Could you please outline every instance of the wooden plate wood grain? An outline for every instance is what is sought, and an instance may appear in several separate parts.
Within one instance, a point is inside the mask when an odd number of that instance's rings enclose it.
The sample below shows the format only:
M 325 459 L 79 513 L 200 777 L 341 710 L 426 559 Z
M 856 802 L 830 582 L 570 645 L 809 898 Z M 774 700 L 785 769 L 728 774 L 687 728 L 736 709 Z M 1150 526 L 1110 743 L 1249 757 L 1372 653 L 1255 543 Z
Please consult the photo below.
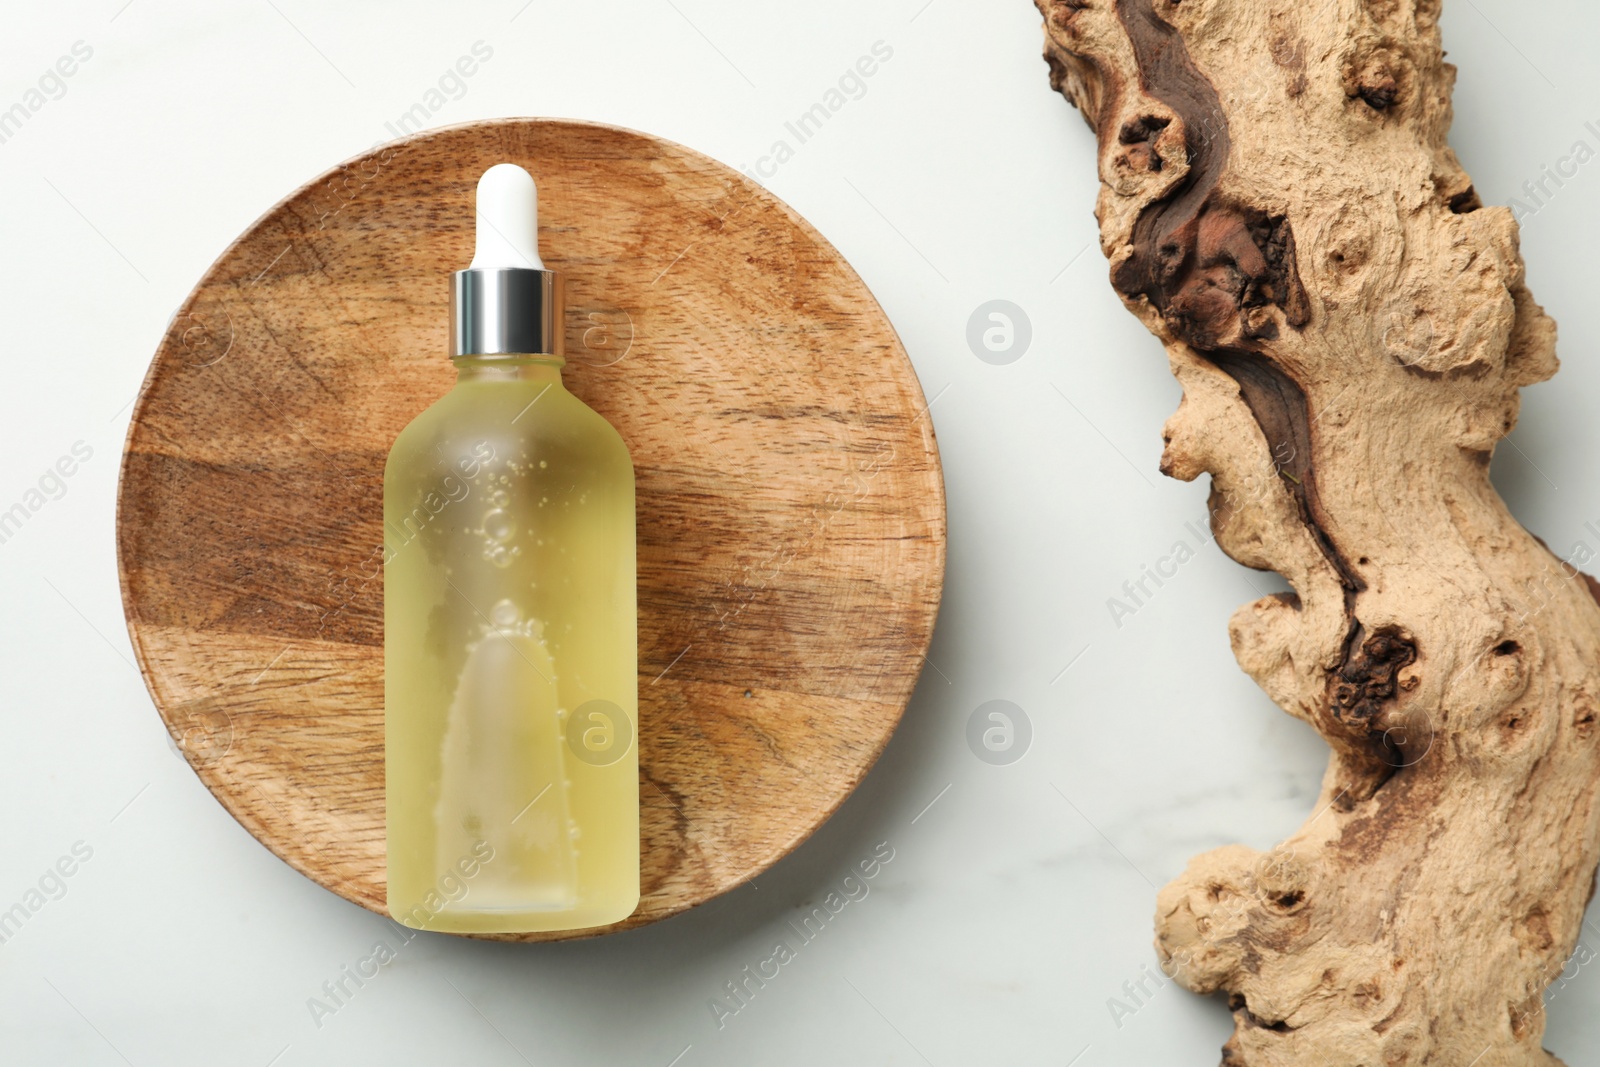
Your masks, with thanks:
M 223 254 L 184 304 L 157 351 L 133 415 L 118 485 L 118 560 L 129 631 L 156 708 L 199 777 L 245 828 L 296 869 L 352 902 L 385 910 L 381 475 L 395 434 L 454 382 L 446 350 L 449 275 L 472 258 L 474 183 L 490 164 L 515 161 L 538 178 L 543 258 L 566 276 L 567 387 L 619 428 L 636 462 L 638 497 L 642 902 L 631 919 L 598 930 L 510 939 L 543 940 L 636 927 L 674 914 L 735 887 L 789 853 L 835 810 L 877 758 L 905 708 L 931 636 L 943 579 L 945 520 L 940 466 L 926 401 L 897 335 L 866 287 L 830 244 L 782 202 L 731 168 L 672 143 L 618 127 L 520 118 L 450 127 L 389 144 L 331 170 L 279 203 Z

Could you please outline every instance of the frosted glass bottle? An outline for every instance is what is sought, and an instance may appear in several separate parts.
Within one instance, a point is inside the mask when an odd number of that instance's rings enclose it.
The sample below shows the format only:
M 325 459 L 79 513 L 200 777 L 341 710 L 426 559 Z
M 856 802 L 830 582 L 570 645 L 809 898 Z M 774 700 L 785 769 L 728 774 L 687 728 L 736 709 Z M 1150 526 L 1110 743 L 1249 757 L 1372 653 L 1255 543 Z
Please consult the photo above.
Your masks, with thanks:
M 557 931 L 607 924 L 626 917 L 637 907 L 639 882 L 634 474 L 628 451 L 617 430 L 563 387 L 559 280 L 538 261 L 532 212 L 520 219 L 515 197 L 533 198 L 532 181 L 519 167 L 498 189 L 493 178 L 503 165 L 488 172 L 479 186 L 479 218 L 491 217 L 499 238 L 524 228 L 534 267 L 487 265 L 483 240 L 471 269 L 457 273 L 454 293 L 456 386 L 402 430 L 390 451 L 384 481 L 386 778 L 389 911 L 398 921 L 417 928 L 461 932 Z M 499 216 L 487 211 L 496 196 L 513 201 Z M 479 351 L 504 346 L 538 351 Z

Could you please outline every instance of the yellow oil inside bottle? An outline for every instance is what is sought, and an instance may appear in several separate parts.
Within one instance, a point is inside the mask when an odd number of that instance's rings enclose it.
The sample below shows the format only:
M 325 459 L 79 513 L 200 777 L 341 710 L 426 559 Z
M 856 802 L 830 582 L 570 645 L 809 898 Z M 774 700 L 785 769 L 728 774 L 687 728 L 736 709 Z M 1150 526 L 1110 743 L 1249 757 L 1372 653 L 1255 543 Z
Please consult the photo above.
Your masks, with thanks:
M 407 926 L 458 933 L 554 931 L 609 924 L 632 914 L 639 894 L 637 668 L 634 476 L 627 448 L 615 429 L 562 386 L 560 356 L 457 356 L 457 385 L 402 430 L 389 454 L 384 483 L 386 777 L 389 912 Z

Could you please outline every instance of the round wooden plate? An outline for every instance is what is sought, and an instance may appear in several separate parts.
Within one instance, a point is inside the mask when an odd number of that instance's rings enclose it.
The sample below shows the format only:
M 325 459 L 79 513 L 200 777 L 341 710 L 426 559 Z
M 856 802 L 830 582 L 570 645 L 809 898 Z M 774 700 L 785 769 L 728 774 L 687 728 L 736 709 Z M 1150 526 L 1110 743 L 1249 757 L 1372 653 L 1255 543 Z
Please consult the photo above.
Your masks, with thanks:
M 642 900 L 634 916 L 609 928 L 511 939 L 544 940 L 636 927 L 682 911 L 740 884 L 791 851 L 839 806 L 880 753 L 907 703 L 931 635 L 942 585 L 945 525 L 941 472 L 926 402 L 901 343 L 869 291 L 834 248 L 790 208 L 734 170 L 673 143 L 624 129 L 569 121 L 513 119 L 442 128 L 376 149 L 321 176 L 273 208 L 219 258 L 179 312 L 157 352 L 133 415 L 121 471 L 117 522 L 119 571 L 130 635 L 153 700 L 182 752 L 229 813 L 292 867 L 349 900 L 382 913 L 385 900 L 380 477 L 395 434 L 454 382 L 446 352 L 449 275 L 472 258 L 474 183 L 490 164 L 515 161 L 538 179 L 543 258 L 566 277 L 567 386 L 620 430 L 634 455 L 638 493 Z

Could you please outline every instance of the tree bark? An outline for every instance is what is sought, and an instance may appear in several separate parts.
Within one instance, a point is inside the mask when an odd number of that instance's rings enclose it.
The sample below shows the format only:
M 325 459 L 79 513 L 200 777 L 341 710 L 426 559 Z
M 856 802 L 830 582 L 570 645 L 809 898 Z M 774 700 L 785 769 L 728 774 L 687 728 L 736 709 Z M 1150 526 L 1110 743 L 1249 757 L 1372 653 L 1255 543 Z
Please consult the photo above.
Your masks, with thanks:
M 1455 68 L 1442 60 L 1436 0 L 1041 0 L 1051 84 L 1081 111 L 1098 138 L 1101 186 L 1096 209 L 1112 282 L 1127 306 L 1162 342 L 1185 397 L 1164 429 L 1163 473 L 1185 480 L 1211 474 L 1211 519 L 1220 547 L 1241 564 L 1282 574 L 1296 591 L 1243 606 L 1229 627 L 1237 661 L 1285 711 L 1313 725 L 1333 749 L 1316 810 L 1299 831 L 1268 854 L 1233 845 L 1198 857 L 1158 896 L 1156 945 L 1166 970 L 1192 991 L 1226 991 L 1237 1028 L 1222 1052 L 1227 1067 L 1558 1065 L 1542 1047 L 1545 991 L 1571 962 L 1600 856 L 1600 586 L 1578 570 L 1595 552 L 1582 542 L 1560 559 L 1515 521 L 1489 482 L 1490 455 L 1517 419 L 1520 389 L 1555 373 L 1555 325 L 1529 295 L 1511 211 L 1483 206 L 1447 142 Z

